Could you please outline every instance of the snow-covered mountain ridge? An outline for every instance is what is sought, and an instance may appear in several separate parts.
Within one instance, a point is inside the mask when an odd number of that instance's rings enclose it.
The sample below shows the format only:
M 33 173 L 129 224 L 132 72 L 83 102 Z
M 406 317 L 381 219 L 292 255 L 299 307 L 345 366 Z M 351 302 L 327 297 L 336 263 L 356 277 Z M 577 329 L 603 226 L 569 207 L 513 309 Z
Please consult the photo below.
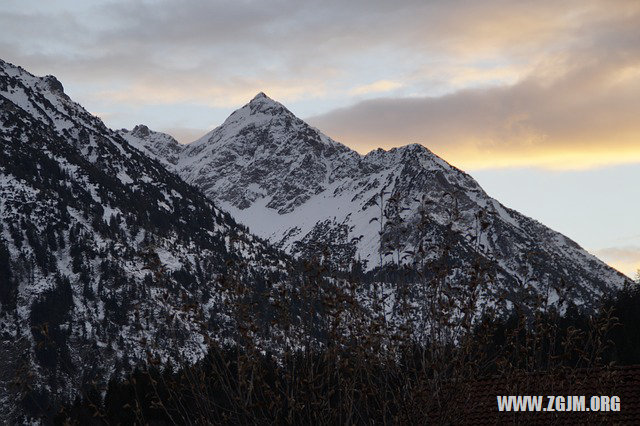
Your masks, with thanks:
M 24 411 L 41 415 L 49 404 L 71 399 L 91 386 L 104 385 L 112 377 L 157 356 L 162 363 L 192 361 L 204 355 L 208 348 L 206 337 L 221 338 L 234 333 L 224 302 L 230 280 L 264 290 L 267 282 L 279 283 L 290 258 L 250 233 L 196 189 L 135 148 L 64 94 L 62 84 L 52 76 L 37 77 L 0 59 L 0 365 L 0 423 L 20 423 L 18 415 Z M 171 159 L 170 139 L 157 144 L 160 153 Z M 133 134 L 148 137 L 142 127 Z
M 295 116 L 281 104 L 260 93 L 247 104 L 230 115 L 222 125 L 181 149 L 177 161 L 168 166 L 186 181 L 199 187 L 213 200 L 251 231 L 296 256 L 320 256 L 344 266 L 359 259 L 367 270 L 397 261 L 415 261 L 417 256 L 406 253 L 425 252 L 425 259 L 432 255 L 428 245 L 442 238 L 445 227 L 450 226 L 460 239 L 459 252 L 475 253 L 491 262 L 495 267 L 496 287 L 514 294 L 525 282 L 537 287 L 553 301 L 560 297 L 555 289 L 569 287 L 570 298 L 578 305 L 592 304 L 604 294 L 623 285 L 628 279 L 584 250 L 571 240 L 536 221 L 504 206 L 486 194 L 472 177 L 449 164 L 421 145 L 413 144 L 385 151 L 380 148 L 363 156 L 328 137 Z M 144 147 L 161 137 L 155 132 L 152 139 L 122 132 L 132 144 Z M 426 231 L 417 225 L 426 220 L 431 224 Z M 154 155 L 154 148 L 145 148 Z

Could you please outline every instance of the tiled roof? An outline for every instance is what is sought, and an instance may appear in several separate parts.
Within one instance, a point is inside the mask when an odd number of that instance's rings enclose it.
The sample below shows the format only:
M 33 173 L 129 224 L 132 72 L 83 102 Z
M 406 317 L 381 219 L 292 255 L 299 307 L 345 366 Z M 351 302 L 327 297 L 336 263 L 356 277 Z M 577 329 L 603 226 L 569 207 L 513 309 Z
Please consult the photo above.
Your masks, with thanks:
M 542 373 L 518 374 L 468 382 L 455 386 L 456 392 L 450 403 L 454 410 L 449 410 L 443 405 L 442 413 L 447 418 L 435 419 L 437 423 L 469 424 L 478 425 L 509 424 L 629 424 L 640 425 L 640 365 L 579 370 L 561 370 L 556 372 Z M 590 397 L 594 395 L 618 396 L 620 400 L 620 412 L 498 412 L 497 395 L 544 395 L 543 407 L 547 406 L 549 399 L 545 396 L 585 396 L 585 407 L 589 407 Z

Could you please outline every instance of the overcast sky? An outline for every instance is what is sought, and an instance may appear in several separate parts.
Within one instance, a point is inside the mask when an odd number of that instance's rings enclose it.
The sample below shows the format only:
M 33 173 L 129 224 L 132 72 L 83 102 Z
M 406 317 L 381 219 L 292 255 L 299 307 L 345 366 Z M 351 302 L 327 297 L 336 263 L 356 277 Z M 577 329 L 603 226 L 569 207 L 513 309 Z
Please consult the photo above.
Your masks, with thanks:
M 141 123 L 172 134 L 187 143 L 219 124 L 233 111 L 262 90 L 335 139 L 363 153 L 380 146 L 385 148 L 418 142 L 475 176 L 492 196 L 563 233 L 631 276 L 640 265 L 640 1 L 575 1 L 321 1 L 98 1 L 58 0 L 54 2 L 5 0 L 0 3 L 0 57 L 39 75 L 54 74 L 62 81 L 68 94 L 115 129 Z

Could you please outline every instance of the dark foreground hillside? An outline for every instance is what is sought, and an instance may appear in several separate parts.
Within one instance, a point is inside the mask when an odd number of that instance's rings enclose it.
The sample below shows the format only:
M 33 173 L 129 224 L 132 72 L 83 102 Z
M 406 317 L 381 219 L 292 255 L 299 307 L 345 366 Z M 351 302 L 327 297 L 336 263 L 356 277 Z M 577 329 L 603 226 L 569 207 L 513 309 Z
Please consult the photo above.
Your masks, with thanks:
M 562 318 L 553 313 L 541 315 L 527 325 L 515 316 L 503 322 L 486 322 L 474 330 L 473 338 L 455 347 L 412 346 L 409 342 L 398 342 L 396 347 L 380 349 L 374 336 L 355 336 L 348 341 L 338 341 L 319 351 L 290 351 L 282 357 L 252 351 L 250 344 L 242 348 L 211 347 L 208 356 L 195 366 L 183 367 L 156 365 L 135 372 L 122 381 L 110 381 L 103 399 L 98 389 L 77 399 L 54 416 L 56 424 L 380 424 L 493 424 L 497 423 L 570 424 L 600 423 L 633 424 L 640 419 L 640 290 L 626 289 L 617 298 L 608 300 L 597 317 L 570 313 Z M 507 413 L 498 411 L 497 395 L 584 395 L 588 404 L 592 395 L 619 396 L 620 411 L 599 412 Z

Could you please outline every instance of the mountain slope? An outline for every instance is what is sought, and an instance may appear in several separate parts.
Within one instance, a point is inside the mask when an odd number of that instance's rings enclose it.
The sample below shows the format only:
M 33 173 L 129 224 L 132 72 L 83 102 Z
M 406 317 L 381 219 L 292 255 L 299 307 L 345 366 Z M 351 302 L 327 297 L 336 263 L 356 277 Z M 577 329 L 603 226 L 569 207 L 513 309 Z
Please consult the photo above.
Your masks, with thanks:
M 41 413 L 50 403 L 74 396 L 94 383 L 105 384 L 110 377 L 157 356 L 162 362 L 179 362 L 197 359 L 207 351 L 206 335 L 221 338 L 231 333 L 229 312 L 223 308 L 230 279 L 260 287 L 279 280 L 288 258 L 253 236 L 194 188 L 139 151 L 64 94 L 62 86 L 53 76 L 37 77 L 16 66 L 0 61 L 0 362 L 4 366 L 0 379 L 0 421 L 16 421 L 19 412 Z M 170 149 L 160 151 L 169 156 Z
M 363 156 L 324 135 L 297 118 L 281 104 L 260 93 L 249 103 L 233 113 L 223 124 L 198 140 L 182 148 L 177 162 L 171 168 L 187 181 L 199 187 L 212 199 L 253 232 L 292 254 L 306 256 L 317 255 L 345 268 L 358 258 L 367 270 L 390 264 L 432 259 L 438 256 L 438 251 L 448 228 L 459 238 L 451 256 L 468 265 L 472 256 L 479 256 L 492 265 L 495 284 L 492 288 L 514 296 L 526 284 L 553 302 L 564 296 L 576 304 L 591 306 L 604 294 L 623 285 L 628 279 L 588 253 L 568 238 L 517 212 L 507 208 L 486 194 L 469 175 L 450 165 L 422 146 L 415 144 L 386 151 L 379 149 Z M 134 143 L 143 146 L 151 142 L 141 136 Z
M 164 133 L 151 131 L 147 126 L 139 125 L 130 131 L 123 129 L 119 132 L 121 136 L 136 148 L 142 151 L 149 156 L 163 163 L 163 165 L 170 167 L 176 165 L 179 159 L 179 156 L 183 148 L 173 137 Z
M 70 398 L 144 362 L 176 363 L 192 361 L 204 355 L 209 339 L 226 342 L 249 328 L 240 328 L 234 302 L 254 307 L 252 337 L 263 348 L 277 353 L 279 341 L 296 348 L 296 340 L 273 324 L 279 294 L 285 294 L 286 325 L 300 341 L 310 342 L 319 315 L 317 299 L 308 300 L 307 308 L 296 294 L 303 272 L 288 255 L 248 232 L 247 228 L 289 253 L 304 258 L 314 257 L 343 269 L 358 263 L 369 271 L 380 265 L 387 273 L 400 263 L 411 263 L 436 276 L 439 264 L 446 265 L 444 279 L 452 286 L 469 283 L 469 271 L 482 264 L 490 285 L 482 302 L 489 304 L 491 295 L 515 300 L 526 296 L 527 288 L 554 304 L 561 296 L 591 309 L 602 294 L 623 285 L 625 278 L 561 235 L 509 209 L 486 195 L 473 179 L 418 144 L 362 156 L 308 126 L 280 104 L 261 94 L 229 117 L 224 124 L 185 148 L 168 136 L 138 125 L 133 131 L 114 132 L 70 99 L 54 76 L 38 77 L 0 60 L 0 361 L 4 367 L 0 377 L 0 421 L 17 422 L 19 412 L 42 413 L 50 403 Z M 382 309 L 390 327 L 401 325 L 398 288 L 402 281 L 381 273 L 382 285 L 352 287 L 355 302 L 376 315 L 379 286 L 385 295 Z M 340 299 L 341 280 L 309 279 L 313 293 Z M 429 287 L 413 286 L 412 301 L 429 302 Z M 349 309 L 340 311 L 344 334 L 349 334 Z M 415 309 L 414 323 L 423 324 L 424 314 Z M 416 328 L 418 340 L 429 330 Z M 245 227 L 220 208 L 230 211 Z

